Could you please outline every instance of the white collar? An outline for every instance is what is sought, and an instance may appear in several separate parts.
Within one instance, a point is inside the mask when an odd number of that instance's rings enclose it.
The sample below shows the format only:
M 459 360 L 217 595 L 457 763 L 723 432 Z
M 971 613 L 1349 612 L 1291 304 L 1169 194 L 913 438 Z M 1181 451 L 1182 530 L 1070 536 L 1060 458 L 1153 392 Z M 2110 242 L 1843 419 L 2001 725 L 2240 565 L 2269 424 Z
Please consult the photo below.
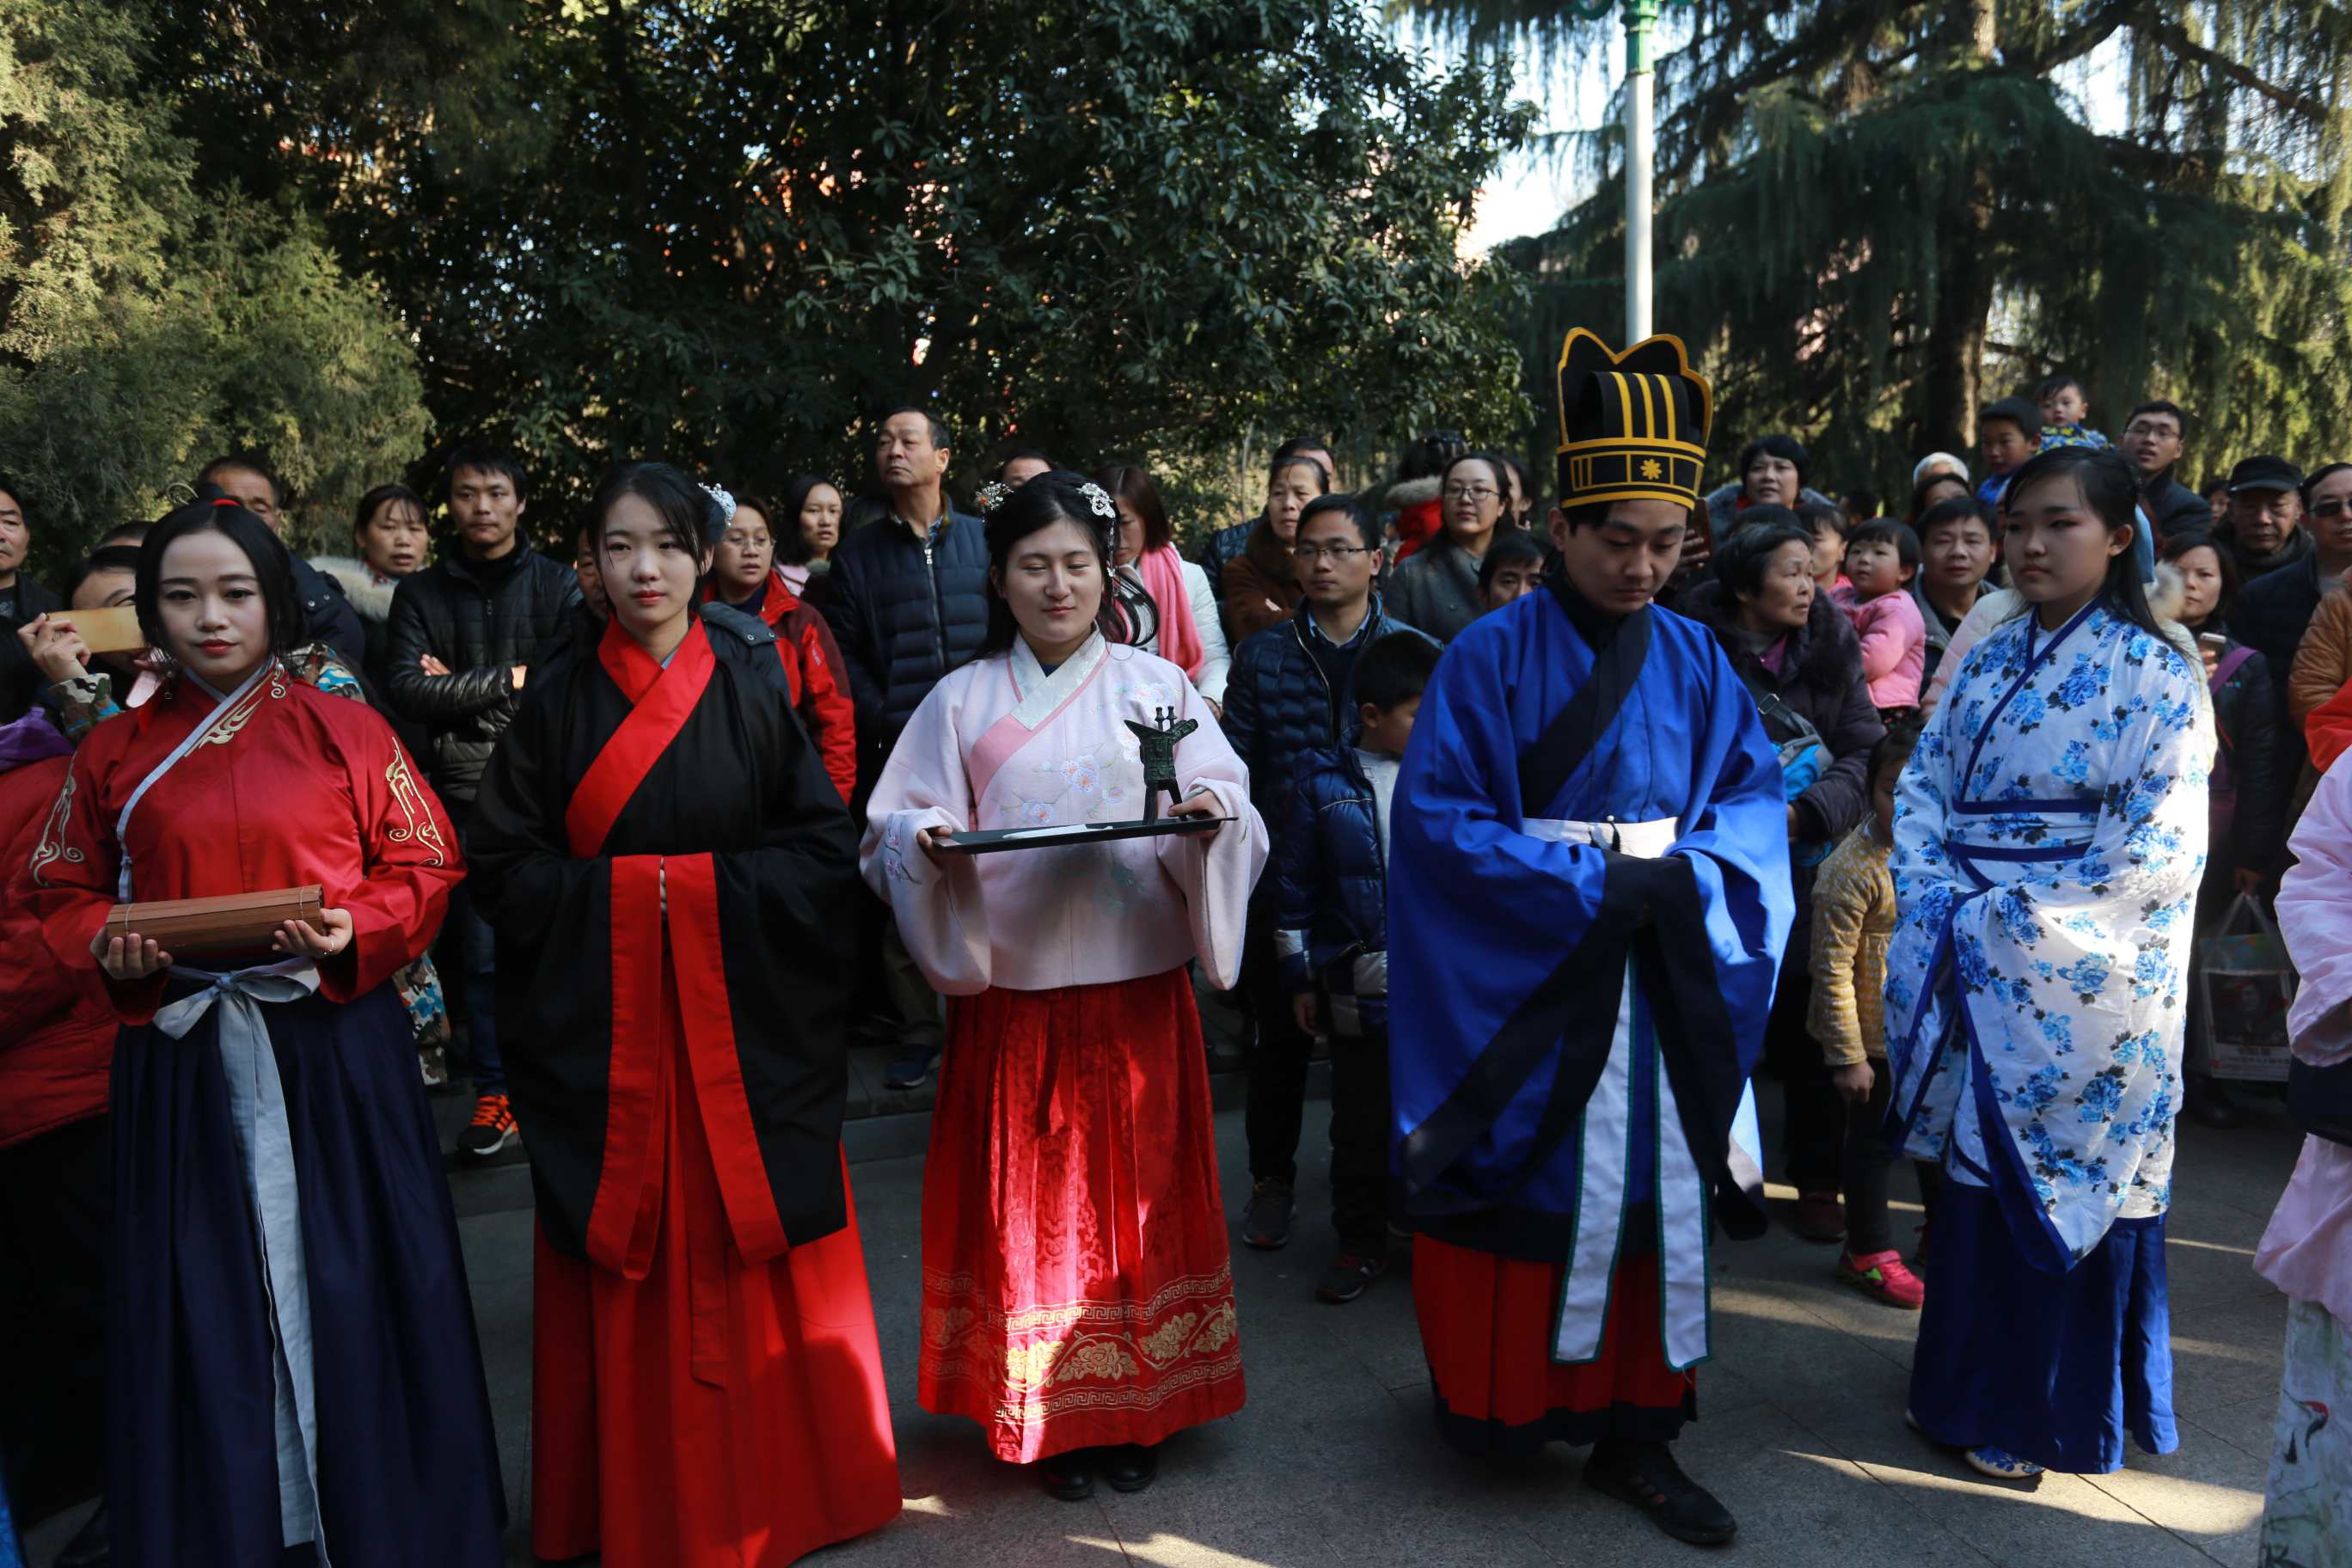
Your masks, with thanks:
M 1049 674 L 1025 639 L 1016 631 L 1011 657 L 1011 672 L 1017 699 L 1013 716 L 1024 728 L 1035 730 L 1095 674 L 1108 657 L 1108 645 L 1097 629 L 1077 651 Z

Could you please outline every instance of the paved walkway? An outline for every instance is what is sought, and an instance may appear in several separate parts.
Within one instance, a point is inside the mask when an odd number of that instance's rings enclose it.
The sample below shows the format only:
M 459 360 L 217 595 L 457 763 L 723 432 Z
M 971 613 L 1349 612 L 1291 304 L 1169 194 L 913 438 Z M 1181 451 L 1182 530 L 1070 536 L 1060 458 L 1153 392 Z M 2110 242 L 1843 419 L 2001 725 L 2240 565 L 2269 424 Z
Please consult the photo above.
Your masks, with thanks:
M 1705 1557 L 1579 1485 L 1579 1455 L 1557 1448 L 1506 1468 L 1457 1458 L 1435 1439 L 1406 1278 L 1400 1271 L 1348 1309 L 1317 1305 L 1309 1288 L 1325 1259 L 1328 1193 L 1319 1170 L 1305 1178 L 1299 1239 L 1283 1254 L 1235 1253 L 1250 1401 L 1239 1415 L 1171 1442 L 1160 1484 L 1143 1494 L 1063 1505 L 983 1452 L 975 1427 L 916 1407 L 921 1160 L 875 1160 L 852 1169 L 893 1402 L 908 1507 L 890 1527 L 814 1559 L 848 1567 L 1118 1568 L 1122 1561 L 1164 1568 L 1398 1564 L 1475 1568 L 1671 1563 Z M 1832 1279 L 1833 1252 L 1786 1236 L 1718 1247 L 1717 1359 L 1699 1372 L 1700 1419 L 1680 1445 L 1686 1468 L 1715 1488 L 1742 1521 L 1741 1537 L 1717 1560 L 1809 1568 L 1872 1562 L 1916 1568 L 1995 1563 L 2033 1568 L 2252 1568 L 2275 1396 L 2284 1301 L 2250 1271 L 2251 1250 L 2293 1163 L 2297 1140 L 2274 1122 L 2224 1133 L 2185 1128 L 2169 1246 L 2182 1448 L 2101 1479 L 2049 1476 L 2030 1489 L 1984 1481 L 1903 1426 L 1901 1413 L 1916 1318 L 1877 1306 Z M 520 1170 L 459 1176 L 462 1223 L 516 1523 L 509 1561 L 526 1564 L 530 1227 Z M 1220 1162 L 1235 1194 L 1245 1168 L 1238 1112 L 1219 1117 Z M 54 1551 L 62 1520 L 35 1543 Z

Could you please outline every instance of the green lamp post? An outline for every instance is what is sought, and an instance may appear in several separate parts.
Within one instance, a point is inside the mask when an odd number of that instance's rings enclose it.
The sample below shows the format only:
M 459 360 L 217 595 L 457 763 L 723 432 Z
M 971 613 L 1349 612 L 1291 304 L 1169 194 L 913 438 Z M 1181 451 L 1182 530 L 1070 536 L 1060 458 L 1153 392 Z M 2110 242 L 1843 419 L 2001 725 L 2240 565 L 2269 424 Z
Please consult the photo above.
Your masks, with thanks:
M 1626 40 L 1626 88 L 1624 108 L 1626 202 L 1626 342 L 1630 343 L 1649 336 L 1652 331 L 1653 184 L 1654 142 L 1654 79 L 1651 55 L 1652 37 L 1660 14 L 1661 0 L 1623 0 L 1622 12 Z M 1586 19 L 1598 20 L 1610 13 L 1612 0 L 1568 0 L 1572 9 Z

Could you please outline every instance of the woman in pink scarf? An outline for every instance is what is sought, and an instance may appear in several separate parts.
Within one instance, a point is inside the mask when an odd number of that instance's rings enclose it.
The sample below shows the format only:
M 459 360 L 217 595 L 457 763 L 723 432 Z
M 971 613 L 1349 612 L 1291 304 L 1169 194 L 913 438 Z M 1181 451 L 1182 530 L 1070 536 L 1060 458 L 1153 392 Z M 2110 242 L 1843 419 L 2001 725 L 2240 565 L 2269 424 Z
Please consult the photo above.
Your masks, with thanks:
M 1231 654 L 1204 569 L 1179 556 L 1160 497 L 1147 472 L 1134 466 L 1116 466 L 1097 472 L 1095 481 L 1112 496 L 1120 514 L 1116 567 L 1138 580 L 1155 602 L 1158 624 L 1151 638 L 1141 646 L 1184 669 L 1196 689 L 1220 716 Z

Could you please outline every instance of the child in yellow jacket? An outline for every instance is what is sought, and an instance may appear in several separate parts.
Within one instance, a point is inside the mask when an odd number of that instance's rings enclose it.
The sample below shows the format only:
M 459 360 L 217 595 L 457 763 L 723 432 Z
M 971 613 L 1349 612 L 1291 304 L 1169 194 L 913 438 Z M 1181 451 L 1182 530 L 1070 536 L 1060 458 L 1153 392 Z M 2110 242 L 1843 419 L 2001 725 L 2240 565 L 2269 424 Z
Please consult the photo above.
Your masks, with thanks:
M 1847 1237 L 1838 1265 L 1839 1276 L 1891 1306 L 1916 1310 L 1924 1301 L 1924 1287 L 1894 1246 L 1887 1200 L 1887 1173 L 1892 1157 L 1883 1131 L 1890 1087 L 1885 1066 L 1883 990 L 1896 909 L 1889 862 L 1895 786 L 1921 731 L 1917 720 L 1897 722 L 1873 751 L 1870 765 L 1872 814 L 1840 843 L 1820 868 L 1813 893 L 1811 968 L 1813 984 L 1808 1025 L 1850 1110 L 1843 1159 Z

